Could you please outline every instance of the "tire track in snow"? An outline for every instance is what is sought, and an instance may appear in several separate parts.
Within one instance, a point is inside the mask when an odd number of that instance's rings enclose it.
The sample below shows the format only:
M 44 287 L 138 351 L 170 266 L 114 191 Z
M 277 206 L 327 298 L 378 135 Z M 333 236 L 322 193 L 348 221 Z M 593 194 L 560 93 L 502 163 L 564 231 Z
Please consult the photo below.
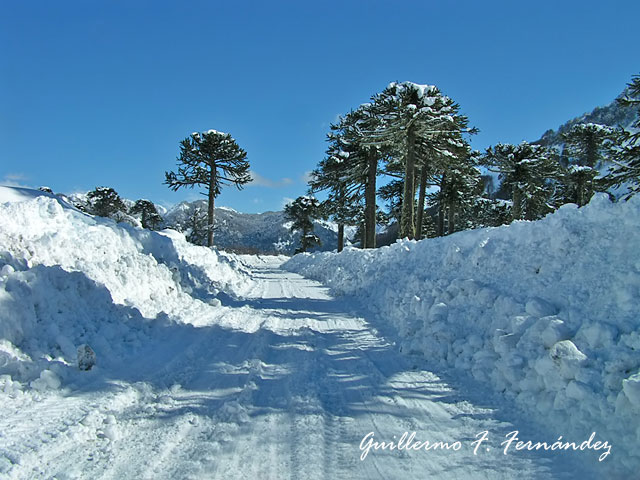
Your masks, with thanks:
M 10 478 L 68 478 L 217 479 L 257 478 L 326 479 L 391 478 L 514 478 L 549 478 L 550 463 L 533 455 L 526 459 L 453 455 L 449 452 L 424 452 L 372 451 L 365 461 L 360 461 L 360 439 L 371 430 L 378 440 L 388 441 L 406 431 L 416 431 L 426 440 L 456 440 L 468 437 L 477 429 L 492 429 L 501 424 L 490 409 L 477 408 L 428 371 L 415 369 L 412 360 L 402 356 L 380 335 L 344 301 L 335 301 L 320 284 L 278 270 L 268 258 L 255 272 L 259 280 L 251 293 L 227 311 L 231 318 L 220 320 L 224 328 L 181 329 L 181 337 L 161 336 L 151 342 L 130 374 L 123 374 L 108 390 L 87 385 L 63 399 L 52 396 L 24 410 L 43 425 L 26 422 L 19 436 L 11 436 L 21 465 L 15 465 Z M 7 445 L 7 439 L 0 436 L 0 446 Z M 86 439 L 79 449 L 77 438 Z M 116 434 L 107 435 L 110 424 Z

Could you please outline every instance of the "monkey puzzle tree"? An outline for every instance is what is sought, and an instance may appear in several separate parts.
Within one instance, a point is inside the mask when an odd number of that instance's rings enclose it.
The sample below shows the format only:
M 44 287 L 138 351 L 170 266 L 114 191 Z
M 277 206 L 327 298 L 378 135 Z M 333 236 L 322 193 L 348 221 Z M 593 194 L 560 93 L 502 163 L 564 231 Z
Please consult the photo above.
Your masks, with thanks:
M 524 218 L 528 220 L 534 220 L 553 210 L 549 203 L 554 190 L 549 181 L 557 178 L 559 174 L 559 164 L 554 160 L 550 151 L 545 147 L 523 142 L 519 145 L 505 144 L 498 144 L 494 147 L 489 147 L 481 162 L 491 170 L 499 172 L 501 181 L 507 188 L 511 188 L 512 204 L 512 220 L 518 220 Z
M 421 153 L 438 143 L 443 144 L 443 138 L 458 135 L 467 129 L 468 119 L 459 114 L 459 106 L 451 99 L 441 94 L 437 87 L 428 85 L 419 85 L 412 82 L 397 83 L 393 82 L 373 99 L 372 111 L 379 120 L 374 130 L 368 132 L 365 142 L 375 145 L 384 145 L 395 150 L 395 155 L 404 168 L 400 229 L 400 236 L 412 238 L 416 236 L 415 208 L 416 172 L 428 162 Z
M 126 212 L 127 208 L 126 206 L 116 191 L 110 187 L 96 187 L 95 190 L 88 192 L 87 197 L 89 201 L 89 209 L 92 214 L 104 217 L 112 217 L 118 212 Z
M 320 213 L 320 204 L 318 200 L 309 196 L 301 196 L 292 202 L 286 205 L 284 210 L 285 218 L 292 222 L 291 231 L 301 231 L 301 247 L 294 252 L 297 253 L 305 252 L 309 248 L 321 244 L 320 239 L 313 232 L 313 219 L 318 217 Z
M 345 217 L 344 211 L 354 212 L 354 205 L 364 198 L 363 239 L 363 248 L 375 248 L 376 207 L 376 179 L 378 175 L 378 165 L 382 155 L 380 146 L 369 144 L 366 140 L 367 133 L 373 130 L 379 121 L 374 114 L 369 104 L 365 104 L 341 117 L 337 123 L 331 125 L 331 132 L 327 137 L 329 145 L 325 159 L 321 161 L 310 183 L 311 191 L 329 190 L 333 199 L 337 201 L 336 208 L 341 212 L 338 216 Z M 352 217 L 350 212 L 346 217 Z
M 155 206 L 150 200 L 141 199 L 136 201 L 136 202 L 129 212 L 131 214 L 141 214 L 141 219 L 142 227 L 149 229 L 154 230 L 162 223 L 163 219 L 159 214 Z
M 562 154 L 567 156 L 570 163 L 566 170 L 563 180 L 566 200 L 575 203 L 579 206 L 583 206 L 588 203 L 597 187 L 596 182 L 599 165 L 613 153 L 613 142 L 616 136 L 615 131 L 612 127 L 591 123 L 574 125 L 568 132 L 563 135 L 565 142 Z
M 207 190 L 208 202 L 207 231 L 207 246 L 213 246 L 214 226 L 215 198 L 219 195 L 223 186 L 228 185 L 234 185 L 239 189 L 252 180 L 249 171 L 249 164 L 246 158 L 246 152 L 240 148 L 230 134 L 211 130 L 201 133 L 195 132 L 181 142 L 177 172 L 165 172 L 165 184 L 175 191 L 182 187 L 204 186 Z
M 633 131 L 623 130 L 618 132 L 618 140 L 620 148 L 614 159 L 615 166 L 607 178 L 607 183 L 611 186 L 619 186 L 626 183 L 628 190 L 626 200 L 640 191 L 640 75 L 635 75 L 629 85 L 628 94 L 617 101 L 622 105 L 635 107 L 638 113 L 634 122 L 632 125 Z

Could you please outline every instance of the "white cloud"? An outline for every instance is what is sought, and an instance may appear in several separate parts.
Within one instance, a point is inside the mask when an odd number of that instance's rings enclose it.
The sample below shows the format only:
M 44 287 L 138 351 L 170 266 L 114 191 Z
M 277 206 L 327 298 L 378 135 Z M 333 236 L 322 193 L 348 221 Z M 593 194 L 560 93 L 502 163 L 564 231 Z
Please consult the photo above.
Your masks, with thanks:
M 283 197 L 281 201 L 281 209 L 285 209 L 283 208 L 288 204 L 293 202 L 294 200 L 294 199 L 287 197 Z
M 252 170 L 250 173 L 253 180 L 246 186 L 260 186 L 268 188 L 280 188 L 284 186 L 292 184 L 293 180 L 290 178 L 284 177 L 278 180 L 273 180 L 263 176 Z
M 300 177 L 300 181 L 305 184 L 308 184 L 311 179 L 312 179 L 313 173 L 312 171 L 305 171 Z
M 28 179 L 26 175 L 22 173 L 8 173 L 4 177 L 0 182 L 2 185 L 14 187 L 33 188 L 32 186 L 25 183 Z

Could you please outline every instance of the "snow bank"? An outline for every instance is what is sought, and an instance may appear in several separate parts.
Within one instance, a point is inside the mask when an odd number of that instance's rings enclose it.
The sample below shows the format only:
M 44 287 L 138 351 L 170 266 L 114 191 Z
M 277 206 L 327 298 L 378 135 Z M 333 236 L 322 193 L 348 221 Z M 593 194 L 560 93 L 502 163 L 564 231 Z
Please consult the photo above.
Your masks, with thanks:
M 36 390 L 57 389 L 69 366 L 76 366 L 78 346 L 87 344 L 97 353 L 97 367 L 104 366 L 141 346 L 150 337 L 153 326 L 174 322 L 201 324 L 211 323 L 224 316 L 227 309 L 221 305 L 221 298 L 235 297 L 252 285 L 248 271 L 235 256 L 188 244 L 181 234 L 171 231 L 157 233 L 81 213 L 56 196 L 32 190 L 1 187 L 0 192 L 0 391 L 15 393 L 28 383 Z
M 138 347 L 147 337 L 151 322 L 145 320 L 137 309 L 114 305 L 109 291 L 79 272 L 68 272 L 57 266 L 50 267 L 39 265 L 30 268 L 5 252 L 0 255 L 0 264 L 4 264 L 0 274 L 0 391 L 15 393 L 22 390 L 21 382 L 39 390 L 60 388 L 59 376 L 64 376 L 68 366 L 75 365 L 78 346 L 85 343 L 91 345 L 98 353 L 98 365 L 107 366 L 124 353 Z M 19 270 L 14 270 L 10 265 L 16 265 Z
M 158 233 L 115 222 L 109 219 L 89 216 L 65 207 L 54 198 L 39 196 L 28 201 L 4 203 L 0 207 L 0 248 L 30 267 L 35 265 L 60 266 L 65 270 L 83 272 L 89 278 L 107 287 L 115 303 L 136 307 L 144 316 L 152 317 L 162 312 L 172 315 L 176 308 L 183 310 L 185 303 L 193 300 L 190 295 L 203 299 L 214 298 L 221 292 L 234 296 L 248 287 L 250 280 L 243 272 L 241 265 L 233 256 L 188 244 L 181 234 L 171 231 Z
M 516 222 L 510 226 L 462 232 L 446 238 L 402 242 L 375 250 L 348 249 L 340 254 L 323 253 L 296 255 L 284 267 L 322 281 L 339 294 L 357 296 L 379 317 L 396 327 L 404 351 L 422 354 L 442 366 L 460 369 L 511 398 L 528 413 L 538 416 L 557 435 L 587 437 L 593 431 L 613 444 L 612 457 L 626 469 L 640 468 L 640 453 L 634 448 L 640 441 L 640 197 L 612 205 L 604 196 L 596 196 L 588 206 L 580 209 L 568 204 L 539 222 Z

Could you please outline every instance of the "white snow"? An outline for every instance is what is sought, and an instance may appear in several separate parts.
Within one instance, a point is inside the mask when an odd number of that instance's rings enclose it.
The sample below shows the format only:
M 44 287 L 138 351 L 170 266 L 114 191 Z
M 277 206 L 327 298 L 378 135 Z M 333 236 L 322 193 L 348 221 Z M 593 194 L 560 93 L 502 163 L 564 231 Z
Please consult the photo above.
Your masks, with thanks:
M 637 458 L 620 444 L 634 435 L 638 405 L 638 363 L 634 351 L 640 350 L 636 312 L 638 257 L 616 239 L 637 229 L 637 203 L 611 207 L 601 200 L 583 209 L 563 209 L 538 227 L 522 222 L 511 227 L 459 235 L 440 241 L 405 242 L 375 252 L 349 250 L 339 255 L 300 256 L 289 263 L 328 280 L 337 291 L 359 295 L 375 313 L 354 304 L 352 298 L 334 299 L 322 285 L 279 268 L 285 257 L 234 256 L 187 244 L 182 235 L 170 230 L 159 233 L 84 215 L 48 194 L 0 190 L 0 478 L 396 478 L 409 472 L 419 478 L 612 478 L 618 467 L 637 467 Z M 598 463 L 599 451 L 556 452 L 503 450 L 499 443 L 517 429 L 519 438 L 553 442 L 559 437 L 554 428 L 542 431 L 489 390 L 503 390 L 520 405 L 536 411 L 519 393 L 533 395 L 543 411 L 569 441 L 586 441 L 591 434 L 578 427 L 590 423 L 598 437 L 614 444 L 610 457 Z M 459 450 L 370 449 L 362 462 L 362 440 L 372 431 L 376 441 L 398 442 L 404 433 L 415 432 L 418 441 L 461 443 Z M 429 364 L 470 370 L 482 383 L 430 371 Z M 400 329 L 402 354 L 386 329 L 388 321 Z M 487 431 L 486 451 L 474 452 L 472 441 Z M 525 240 L 532 256 L 505 250 Z M 90 350 L 96 354 L 91 370 L 79 369 Z M 627 265 L 608 275 L 603 263 L 617 267 L 623 254 Z M 601 393 L 615 394 L 615 413 Z M 407 282 L 396 262 L 399 258 L 411 276 Z M 591 257 L 596 273 L 579 264 Z M 599 305 L 613 286 L 616 296 Z M 541 256 L 545 246 L 552 251 L 548 262 Z M 605 418 L 612 423 L 608 430 L 597 423 Z M 633 214 L 623 220 L 616 207 Z M 426 351 L 425 360 L 407 354 Z M 602 223 L 609 231 L 596 238 Z M 594 414 L 593 401 L 603 410 Z
M 206 131 L 205 134 L 213 134 L 223 136 L 227 135 L 228 134 L 214 129 L 210 129 Z
M 389 322 L 400 336 L 403 351 L 423 355 L 434 365 L 456 368 L 511 399 L 527 413 L 559 434 L 587 435 L 594 431 L 613 442 L 618 466 L 633 472 L 640 466 L 640 454 L 636 447 L 640 438 L 640 317 L 640 197 L 612 205 L 604 195 L 597 195 L 588 206 L 580 209 L 568 204 L 539 222 L 516 222 L 510 226 L 459 233 L 449 237 L 419 241 L 404 241 L 374 251 L 349 249 L 340 254 L 324 253 L 296 255 L 284 267 L 323 282 L 337 294 L 354 297 L 371 312 Z
M 215 300 L 233 298 L 254 283 L 235 257 L 188 244 L 182 235 L 173 231 L 157 233 L 82 214 L 55 197 L 41 192 L 3 187 L 0 191 L 0 321 L 0 352 L 4 359 L 4 372 L 12 374 L 12 379 L 55 388 L 56 382 L 41 377 L 40 373 L 51 361 L 64 365 L 76 365 L 77 347 L 85 343 L 96 352 L 100 365 L 108 365 L 148 339 L 150 325 L 169 322 L 200 324 L 224 317 L 227 309 L 223 307 L 214 308 Z

